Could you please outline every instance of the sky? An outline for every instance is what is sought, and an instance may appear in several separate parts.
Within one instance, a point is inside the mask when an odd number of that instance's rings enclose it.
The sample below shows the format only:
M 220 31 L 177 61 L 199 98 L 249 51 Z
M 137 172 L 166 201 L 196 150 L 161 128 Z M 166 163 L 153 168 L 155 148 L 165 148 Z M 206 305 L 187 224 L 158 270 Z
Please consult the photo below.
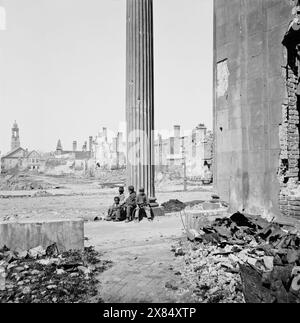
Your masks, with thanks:
M 91 136 L 95 136 L 104 126 L 117 132 L 124 127 L 125 115 L 126 14 L 126 0 L 0 0 L 0 53 L 0 151 L 4 153 L 10 150 L 11 129 L 15 119 L 19 125 L 22 147 L 31 150 L 54 151 L 57 142 L 60 138 L 64 149 L 71 149 L 73 140 L 77 140 L 80 146 Z M 213 0 L 154 0 L 155 101 L 155 128 L 163 132 L 178 124 L 185 130 L 190 130 L 200 123 L 205 123 L 208 128 L 212 127 Z M 3 28 L 3 13 L 5 9 L 5 28 Z

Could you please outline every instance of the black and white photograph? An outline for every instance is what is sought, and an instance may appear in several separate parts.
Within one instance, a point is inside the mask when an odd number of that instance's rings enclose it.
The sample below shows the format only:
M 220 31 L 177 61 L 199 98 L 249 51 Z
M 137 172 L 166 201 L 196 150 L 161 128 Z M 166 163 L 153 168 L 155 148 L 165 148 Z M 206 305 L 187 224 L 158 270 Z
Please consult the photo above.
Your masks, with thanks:
M 200 319 L 206 304 L 300 304 L 300 0 L 0 0 L 0 304 L 93 304 L 96 320 L 179 319 Z M 83 314 L 92 323 L 92 312 L 75 306 L 72 316 Z

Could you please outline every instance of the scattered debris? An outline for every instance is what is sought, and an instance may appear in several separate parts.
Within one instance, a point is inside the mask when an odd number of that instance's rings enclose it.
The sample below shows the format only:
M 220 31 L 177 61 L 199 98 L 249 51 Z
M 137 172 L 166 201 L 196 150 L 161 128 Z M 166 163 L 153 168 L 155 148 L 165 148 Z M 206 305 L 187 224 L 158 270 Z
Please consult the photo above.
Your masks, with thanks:
M 176 281 L 170 281 L 166 283 L 165 286 L 167 289 L 171 289 L 171 290 L 175 291 L 179 289 L 177 285 L 176 286 Z
M 192 296 L 197 303 L 243 303 L 244 299 L 242 291 L 242 285 L 239 272 L 235 265 L 235 261 L 230 260 L 227 256 L 223 254 L 226 251 L 218 252 L 220 251 L 218 247 L 211 244 L 207 244 L 196 242 L 185 245 L 185 266 L 181 271 L 176 273 L 176 276 L 180 276 L 180 278 L 188 284 L 188 290 L 192 291 Z
M 184 256 L 185 254 L 182 248 L 176 248 L 175 252 L 175 256 L 177 257 L 180 256 Z
M 0 179 L 0 190 L 5 191 L 16 191 L 23 190 L 21 191 L 41 190 L 40 194 L 42 195 L 45 194 L 46 190 L 51 189 L 53 189 L 53 184 L 50 183 L 43 179 L 39 178 L 39 176 L 35 176 L 35 175 L 23 172 L 15 172 L 14 174 L 5 176 L 1 178 Z
M 162 204 L 163 208 L 164 206 L 165 213 L 173 213 L 182 211 L 186 206 L 186 204 L 176 199 L 173 199 L 169 201 Z
M 110 266 L 110 262 L 100 261 L 100 256 L 92 247 L 83 249 L 85 251 L 72 251 L 59 254 L 58 250 L 56 245 L 51 245 L 45 250 L 39 247 L 29 250 L 25 257 L 11 251 L 5 247 L 0 250 L 0 267 L 2 271 L 0 273 L 3 277 L 3 269 L 5 272 L 5 285 L 0 290 L 0 303 L 68 303 L 89 302 L 93 301 L 101 302 L 101 299 L 94 299 L 97 295 L 97 281 L 96 277 L 97 273 L 102 272 Z
M 94 218 L 94 222 L 103 221 L 105 220 L 105 216 L 97 216 Z
M 191 241 L 200 240 L 202 235 L 203 235 L 203 231 L 199 231 L 192 229 L 187 229 L 187 235 L 189 240 Z
M 162 204 L 164 208 L 166 214 L 180 212 L 186 209 L 187 210 L 196 210 L 207 211 L 212 210 L 227 209 L 228 205 L 224 202 L 216 198 L 214 198 L 210 201 L 197 200 L 184 203 L 176 199 L 170 200 L 169 201 Z
M 29 250 L 28 253 L 30 258 L 35 259 L 41 258 L 42 257 L 46 255 L 46 250 L 42 249 L 44 248 L 40 246 Z
M 228 218 L 218 219 L 198 231 L 188 230 L 188 237 L 192 242 L 186 258 L 187 268 L 185 275 L 190 271 L 197 273 L 198 280 L 195 292 L 199 297 L 199 302 L 234 302 L 261 303 L 300 303 L 300 238 L 292 227 L 287 228 L 283 225 L 274 222 L 270 223 L 258 216 L 253 216 L 237 213 Z

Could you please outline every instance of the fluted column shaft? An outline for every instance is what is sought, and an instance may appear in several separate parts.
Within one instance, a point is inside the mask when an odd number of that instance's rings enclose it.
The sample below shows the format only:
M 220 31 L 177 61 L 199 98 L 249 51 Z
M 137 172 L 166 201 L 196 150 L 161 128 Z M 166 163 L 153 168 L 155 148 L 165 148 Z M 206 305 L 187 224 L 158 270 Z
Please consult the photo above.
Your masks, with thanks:
M 155 197 L 154 178 L 154 78 L 153 63 L 154 59 L 153 54 L 153 0 L 127 0 L 127 48 L 126 71 L 126 108 L 127 130 L 127 163 L 128 175 L 127 184 L 135 186 L 136 190 L 144 187 L 149 197 Z

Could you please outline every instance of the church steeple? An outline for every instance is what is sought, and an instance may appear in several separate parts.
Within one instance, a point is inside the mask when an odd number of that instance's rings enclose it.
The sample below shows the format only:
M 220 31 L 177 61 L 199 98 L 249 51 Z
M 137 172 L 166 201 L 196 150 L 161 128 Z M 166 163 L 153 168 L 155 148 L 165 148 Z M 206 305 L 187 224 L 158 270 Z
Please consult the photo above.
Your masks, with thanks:
M 12 128 L 12 132 L 11 149 L 12 151 L 20 147 L 20 141 L 19 132 L 19 128 L 16 122 L 17 121 L 15 121 Z
M 56 155 L 61 155 L 63 151 L 61 140 L 59 139 L 57 143 L 56 151 Z

